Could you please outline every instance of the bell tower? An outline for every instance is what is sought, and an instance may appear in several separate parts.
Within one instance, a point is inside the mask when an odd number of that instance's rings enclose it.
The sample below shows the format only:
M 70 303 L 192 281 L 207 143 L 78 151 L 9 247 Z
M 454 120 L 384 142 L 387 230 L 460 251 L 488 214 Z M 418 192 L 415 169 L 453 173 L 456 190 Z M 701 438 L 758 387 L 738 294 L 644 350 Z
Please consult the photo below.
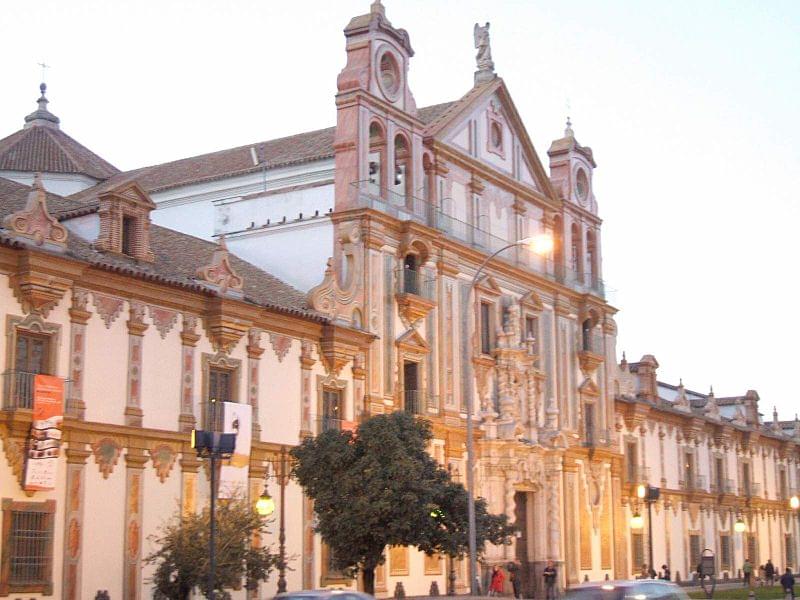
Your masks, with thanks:
M 336 210 L 355 207 L 357 203 L 353 195 L 363 191 L 382 197 L 388 194 L 409 195 L 422 184 L 421 153 L 422 144 L 421 127 L 416 119 L 417 109 L 408 85 L 409 61 L 414 54 L 407 31 L 391 26 L 380 0 L 374 0 L 368 14 L 353 17 L 345 29 L 347 63 L 337 78 L 337 128 L 334 147 L 335 165 Z M 416 161 L 420 163 L 420 169 L 415 168 Z

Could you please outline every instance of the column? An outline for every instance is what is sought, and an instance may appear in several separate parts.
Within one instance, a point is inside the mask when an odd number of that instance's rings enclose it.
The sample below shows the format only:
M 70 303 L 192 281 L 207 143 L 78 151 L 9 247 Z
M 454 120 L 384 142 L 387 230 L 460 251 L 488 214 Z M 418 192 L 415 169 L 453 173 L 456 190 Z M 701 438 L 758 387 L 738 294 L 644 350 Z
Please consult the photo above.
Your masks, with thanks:
M 195 347 L 201 336 L 196 332 L 197 322 L 197 316 L 182 313 L 182 330 L 180 334 L 182 344 L 181 379 L 181 392 L 179 418 L 178 426 L 180 431 L 185 432 L 191 431 L 195 426 L 196 422 L 194 414 L 194 381 Z
M 313 434 L 313 425 L 311 421 L 312 403 L 312 383 L 311 370 L 316 361 L 313 357 L 313 343 L 309 340 L 302 340 L 300 360 L 301 366 L 301 418 L 300 437 L 305 437 Z
M 565 568 L 565 563 L 561 546 L 562 532 L 561 528 L 562 518 L 562 510 L 561 493 L 563 470 L 561 455 L 553 455 L 547 457 L 545 466 L 546 488 L 547 497 L 546 501 L 547 507 L 547 558 L 559 564 L 562 575 L 562 585 Z
M 85 467 L 87 459 L 91 453 L 84 443 L 70 442 L 65 452 L 67 462 L 66 481 L 65 514 L 63 569 L 63 600 L 81 600 L 82 543 L 83 527 L 85 475 Z
M 88 310 L 88 290 L 73 289 L 72 300 L 72 305 L 69 310 L 70 320 L 70 339 L 69 370 L 68 375 L 70 382 L 68 389 L 69 393 L 67 400 L 66 414 L 76 417 L 82 421 L 85 417 L 85 404 L 83 398 L 83 385 L 85 350 L 86 326 L 91 314 Z
M 125 424 L 129 426 L 142 427 L 143 413 L 141 407 L 141 375 L 143 344 L 143 336 L 148 326 L 144 322 L 145 304 L 135 301 L 130 301 L 129 318 L 127 324 L 129 335 L 127 399 L 125 411 Z
M 125 520 L 123 569 L 123 600 L 139 600 L 141 596 L 140 584 L 141 580 L 142 512 L 143 501 L 142 483 L 143 469 L 148 459 L 141 448 L 129 448 L 125 456 L 126 468 Z
M 614 548 L 614 579 L 625 579 L 632 575 L 628 570 L 627 561 L 627 538 L 628 526 L 625 515 L 625 509 L 623 505 L 622 484 L 621 480 L 622 460 L 613 460 L 611 467 L 611 487 L 613 512 Z
M 252 408 L 252 435 L 253 441 L 260 441 L 261 437 L 261 429 L 259 417 L 259 372 L 260 358 L 264 351 L 260 344 L 262 331 L 253 327 L 248 332 L 248 341 L 247 348 L 248 360 L 247 383 L 248 383 L 247 392 L 248 402 Z

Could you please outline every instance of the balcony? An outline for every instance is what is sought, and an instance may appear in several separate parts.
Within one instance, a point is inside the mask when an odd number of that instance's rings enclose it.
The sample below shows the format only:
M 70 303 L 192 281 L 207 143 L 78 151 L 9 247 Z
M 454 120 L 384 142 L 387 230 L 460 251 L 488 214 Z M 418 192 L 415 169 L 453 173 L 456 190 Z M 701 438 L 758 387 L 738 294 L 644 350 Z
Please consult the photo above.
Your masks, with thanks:
M 645 483 L 645 484 L 650 482 L 650 468 L 643 465 L 637 466 L 628 464 L 625 469 L 626 481 L 628 484 L 637 485 L 635 484 Z
M 366 180 L 350 184 L 350 205 L 359 208 L 370 208 L 403 221 L 412 221 L 439 230 L 451 238 L 474 249 L 487 254 L 494 253 L 510 243 L 508 239 L 498 236 L 443 212 L 436 206 L 422 199 L 411 196 L 403 196 L 386 189 L 382 189 Z M 509 251 L 497 258 L 518 267 L 532 271 L 548 279 L 568 286 L 579 291 L 606 298 L 606 289 L 602 280 L 589 274 L 577 272 L 565 266 L 556 266 L 553 261 L 538 255 L 521 246 L 514 251 Z
M 408 413 L 421 416 L 428 414 L 428 412 L 434 412 L 438 411 L 438 397 L 429 395 L 421 390 L 403 390 L 403 409 Z
M 396 297 L 400 314 L 412 323 L 428 315 L 435 306 L 434 298 L 435 294 L 435 280 L 427 278 L 426 274 L 420 271 L 404 268 L 396 271 Z
M 739 495 L 747 498 L 758 497 L 761 495 L 761 488 L 759 483 L 750 483 L 741 485 L 739 489 Z
M 324 417 L 317 417 L 316 422 L 317 427 L 316 430 L 318 435 L 328 431 L 351 431 L 355 429 L 356 423 L 346 420 L 322 416 Z
M 612 439 L 611 431 L 607 429 L 587 428 L 584 432 L 582 443 L 582 446 L 588 448 L 607 447 L 611 445 Z
M 579 364 L 582 372 L 589 378 L 604 360 L 604 353 L 602 336 L 591 332 L 582 334 L 578 352 Z
M 679 481 L 679 485 L 682 490 L 690 492 L 703 492 L 707 491 L 706 480 L 705 476 L 701 475 L 689 475 L 684 479 Z
M 736 488 L 732 479 L 723 479 L 711 483 L 710 488 L 710 492 L 718 494 L 733 494 L 736 492 Z
M 3 410 L 9 411 L 20 410 L 32 410 L 34 401 L 34 385 L 36 373 L 17 371 L 10 371 L 3 374 Z M 74 414 L 71 397 L 71 381 L 62 379 L 64 386 L 64 394 L 63 407 L 65 414 L 70 415 Z

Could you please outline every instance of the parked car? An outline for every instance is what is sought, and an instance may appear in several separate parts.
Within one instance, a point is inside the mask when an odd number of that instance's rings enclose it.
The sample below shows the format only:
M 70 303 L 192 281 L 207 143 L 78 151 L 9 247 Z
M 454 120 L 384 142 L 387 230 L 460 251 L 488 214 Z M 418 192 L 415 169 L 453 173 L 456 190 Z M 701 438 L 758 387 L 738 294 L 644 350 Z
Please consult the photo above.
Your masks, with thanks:
M 667 600 L 689 600 L 688 595 L 677 585 L 667 581 L 647 579 L 643 580 L 629 580 L 594 582 L 586 583 L 570 588 L 566 594 L 566 600 L 648 600 L 652 599 Z
M 274 599 L 287 600 L 375 600 L 373 596 L 362 592 L 346 590 L 326 589 L 318 590 L 306 590 L 293 592 L 289 592 L 278 594 Z

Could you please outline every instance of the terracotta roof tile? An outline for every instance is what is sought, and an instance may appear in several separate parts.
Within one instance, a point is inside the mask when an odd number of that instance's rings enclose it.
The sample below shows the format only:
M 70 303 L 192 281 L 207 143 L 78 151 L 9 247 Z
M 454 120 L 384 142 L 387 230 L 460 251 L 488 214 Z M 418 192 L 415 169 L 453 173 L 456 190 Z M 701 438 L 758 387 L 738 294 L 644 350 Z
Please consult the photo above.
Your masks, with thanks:
M 195 276 L 196 270 L 209 262 L 217 244 L 152 224 L 150 228 L 151 248 L 156 258 L 153 263 L 140 262 L 123 255 L 97 251 L 86 241 L 74 234 L 70 234 L 67 245 L 67 255 L 100 268 L 129 274 L 133 276 L 205 292 L 206 288 L 198 282 Z M 231 266 L 244 280 L 244 300 L 252 303 L 323 322 L 327 320 L 308 308 L 306 295 L 259 268 L 230 254 Z M 27 196 L 31 188 L 0 177 L 0 218 L 24 207 Z M 85 204 L 53 194 L 47 193 L 48 208 L 54 215 L 85 208 Z M 13 239 L 0 229 L 0 241 L 13 244 Z
M 0 170 L 38 172 L 83 174 L 98 180 L 104 180 L 120 172 L 118 169 L 94 153 L 60 130 L 52 127 L 34 126 L 16 132 L 0 141 Z

